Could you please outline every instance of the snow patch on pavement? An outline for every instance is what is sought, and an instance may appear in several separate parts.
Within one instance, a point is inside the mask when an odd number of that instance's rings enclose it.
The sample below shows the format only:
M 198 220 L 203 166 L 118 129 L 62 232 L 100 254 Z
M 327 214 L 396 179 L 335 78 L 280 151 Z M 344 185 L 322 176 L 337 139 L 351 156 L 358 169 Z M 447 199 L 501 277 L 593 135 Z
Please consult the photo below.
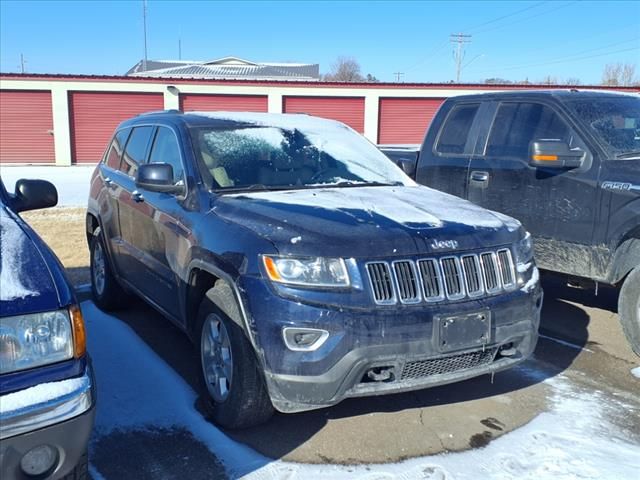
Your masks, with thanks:
M 630 371 L 633 376 L 640 379 L 640 367 L 636 367 L 636 368 L 631 369 L 631 371 Z
M 545 381 L 552 392 L 550 411 L 541 414 L 528 424 L 493 441 L 486 447 L 459 453 L 449 453 L 409 460 L 401 463 L 351 466 L 295 464 L 266 458 L 247 447 L 232 440 L 210 423 L 194 408 L 196 394 L 175 371 L 161 359 L 124 323 L 99 311 L 90 301 L 82 305 L 89 332 L 89 349 L 93 358 L 100 391 L 96 423 L 97 435 L 103 435 L 116 430 L 133 430 L 162 427 L 182 427 L 187 429 L 224 463 L 231 477 L 252 480 L 284 479 L 325 480 L 383 480 L 417 479 L 430 480 L 499 480 L 626 479 L 636 478 L 640 467 L 640 447 L 631 434 L 612 423 L 611 418 L 622 415 L 638 415 L 640 408 L 594 391 L 582 390 L 572 385 L 567 378 L 560 376 Z M 521 368 L 522 374 L 536 376 L 536 372 Z

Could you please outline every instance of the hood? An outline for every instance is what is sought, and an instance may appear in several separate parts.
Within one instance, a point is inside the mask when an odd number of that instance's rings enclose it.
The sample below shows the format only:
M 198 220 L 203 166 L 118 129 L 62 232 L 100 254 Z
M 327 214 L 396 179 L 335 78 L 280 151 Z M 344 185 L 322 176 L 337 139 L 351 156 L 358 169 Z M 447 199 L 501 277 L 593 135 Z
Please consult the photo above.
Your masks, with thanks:
M 32 313 L 60 308 L 60 300 L 54 279 L 38 245 L 42 241 L 35 235 L 31 236 L 26 233 L 27 227 L 23 225 L 21 220 L 0 204 L 0 316 L 9 316 L 27 313 Z
M 482 208 L 462 199 L 423 186 L 325 188 L 236 194 L 216 197 L 212 212 L 226 220 L 240 224 L 273 243 L 282 254 L 352 257 L 382 257 L 439 253 L 454 250 L 470 250 L 508 244 L 518 240 L 520 223 L 509 217 Z

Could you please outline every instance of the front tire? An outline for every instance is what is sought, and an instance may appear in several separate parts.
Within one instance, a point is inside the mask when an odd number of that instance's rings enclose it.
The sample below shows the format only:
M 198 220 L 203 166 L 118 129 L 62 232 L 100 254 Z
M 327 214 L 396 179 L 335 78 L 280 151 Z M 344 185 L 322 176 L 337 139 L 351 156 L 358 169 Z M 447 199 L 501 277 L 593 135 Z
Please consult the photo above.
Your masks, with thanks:
M 113 311 L 121 309 L 128 304 L 129 296 L 122 288 L 116 279 L 111 269 L 104 240 L 99 227 L 93 232 L 90 251 L 90 265 L 91 289 L 94 302 L 98 307 L 104 311 Z
M 619 299 L 618 310 L 620 321 L 622 325 L 623 331 L 632 349 L 636 355 L 640 356 L 640 266 L 638 266 L 628 275 L 621 289 Z
M 199 309 L 199 345 L 203 390 L 208 413 L 217 424 L 228 429 L 237 429 L 250 427 L 266 422 L 273 414 L 274 410 L 268 395 L 263 376 L 259 368 L 255 353 L 242 328 L 217 308 L 206 296 Z

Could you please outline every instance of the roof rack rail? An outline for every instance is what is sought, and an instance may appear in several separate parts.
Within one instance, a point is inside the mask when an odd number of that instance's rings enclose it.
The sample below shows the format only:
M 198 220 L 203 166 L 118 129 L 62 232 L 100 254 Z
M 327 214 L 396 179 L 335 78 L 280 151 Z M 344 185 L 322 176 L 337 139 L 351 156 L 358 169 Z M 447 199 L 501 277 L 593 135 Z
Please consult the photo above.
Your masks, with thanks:
M 158 114 L 180 114 L 184 113 L 183 111 L 176 109 L 169 109 L 167 110 L 161 110 L 145 112 L 138 114 L 137 116 L 157 115 Z

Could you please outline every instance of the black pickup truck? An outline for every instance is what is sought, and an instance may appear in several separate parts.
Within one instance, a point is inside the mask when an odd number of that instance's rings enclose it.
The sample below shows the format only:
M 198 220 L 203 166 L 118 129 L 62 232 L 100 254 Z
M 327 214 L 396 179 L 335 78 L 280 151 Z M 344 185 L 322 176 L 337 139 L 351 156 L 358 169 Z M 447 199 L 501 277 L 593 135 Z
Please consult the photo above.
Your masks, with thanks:
M 517 218 L 533 236 L 536 261 L 540 268 L 580 279 L 621 286 L 618 311 L 624 331 L 633 350 L 640 356 L 640 97 L 636 94 L 621 94 L 590 91 L 558 90 L 554 91 L 515 91 L 453 97 L 445 101 L 428 129 L 420 151 L 405 149 L 382 149 L 386 154 L 420 183 L 469 200 L 477 204 Z

